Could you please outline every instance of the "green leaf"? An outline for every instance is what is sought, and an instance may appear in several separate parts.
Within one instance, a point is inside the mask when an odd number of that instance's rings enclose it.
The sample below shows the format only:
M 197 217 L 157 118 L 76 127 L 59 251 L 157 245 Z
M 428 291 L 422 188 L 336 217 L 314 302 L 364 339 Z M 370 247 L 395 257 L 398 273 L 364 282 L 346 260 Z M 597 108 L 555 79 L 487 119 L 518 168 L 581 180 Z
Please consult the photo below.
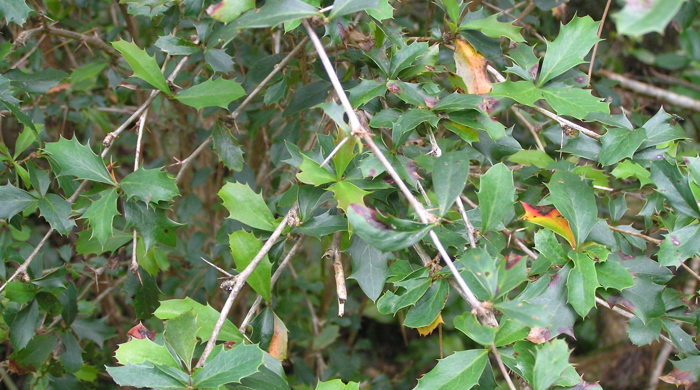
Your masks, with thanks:
M 471 350 L 459 351 L 443 359 L 439 360 L 436 366 L 429 372 L 419 379 L 418 384 L 413 390 L 457 389 L 464 390 L 472 388 L 477 384 L 488 361 L 488 350 L 479 349 L 477 350 Z
M 57 176 L 67 175 L 98 182 L 114 185 L 115 183 L 106 168 L 102 159 L 94 153 L 90 147 L 82 144 L 75 138 L 69 140 L 61 137 L 58 142 L 46 143 L 44 150 L 49 155 L 51 160 L 58 168 Z
M 568 344 L 563 340 L 557 339 L 544 344 L 536 348 L 535 359 L 532 382 L 533 390 L 547 390 L 552 386 L 558 384 L 558 380 L 567 368 L 571 367 L 568 361 L 569 357 Z
M 512 23 L 507 23 L 498 21 L 499 14 L 494 14 L 492 15 L 481 19 L 468 21 L 459 26 L 460 30 L 477 30 L 489 37 L 495 38 L 506 37 L 512 41 L 517 42 L 526 42 L 520 33 L 521 27 L 514 26 Z
M 490 344 L 494 342 L 495 336 L 499 328 L 494 328 L 480 324 L 474 315 L 468 312 L 465 312 L 454 318 L 454 326 L 468 337 L 481 345 L 489 346 Z
M 35 204 L 37 200 L 31 195 L 25 191 L 15 187 L 11 184 L 0 186 L 0 219 L 10 219 L 15 215 L 27 208 L 31 205 Z
M 377 302 L 377 310 L 383 314 L 395 314 L 397 311 L 409 306 L 413 305 L 424 295 L 431 285 L 431 281 L 425 277 L 415 278 L 401 283 L 401 290 L 396 293 L 387 290 Z
M 119 215 L 117 208 L 118 193 L 116 188 L 110 188 L 100 193 L 99 198 L 90 205 L 85 212 L 82 217 L 86 219 L 92 228 L 91 238 L 96 238 L 100 245 L 104 247 L 108 240 L 113 234 L 113 220 L 116 215 Z
M 508 157 L 508 160 L 517 164 L 529 166 L 533 165 L 541 169 L 546 169 L 554 160 L 546 153 L 542 151 L 538 150 L 521 150 Z
M 256 193 L 245 184 L 228 182 L 224 185 L 217 194 L 222 198 L 224 206 L 230 213 L 229 218 L 237 220 L 247 225 L 261 230 L 272 231 L 276 228 L 276 223 L 274 217 L 267 206 L 261 195 Z
M 645 323 L 641 321 L 638 317 L 632 317 L 629 321 L 627 332 L 629 339 L 634 345 L 641 346 L 650 344 L 655 341 L 658 341 L 663 323 L 660 319 L 654 319 Z
M 11 323 L 10 332 L 10 341 L 14 349 L 20 350 L 26 347 L 35 334 L 36 329 L 40 326 L 41 315 L 36 299 L 31 304 L 27 305 L 15 315 Z
M 77 91 L 85 91 L 89 90 L 95 86 L 99 74 L 107 67 L 108 63 L 106 62 L 100 61 L 89 63 L 73 70 L 70 76 L 70 82 L 72 90 Z
M 188 311 L 175 318 L 168 320 L 165 325 L 164 339 L 189 370 L 191 370 L 191 365 L 195 347 L 197 343 L 197 339 L 196 335 L 198 331 L 196 314 L 192 311 Z
M 372 301 L 376 301 L 379 297 L 381 293 L 387 277 L 387 261 L 390 256 L 390 254 L 379 251 L 366 243 L 359 237 L 355 235 L 350 246 L 347 250 L 352 259 L 352 274 L 348 277 L 356 280 L 362 290 Z
M 449 115 L 449 119 L 459 124 L 480 130 L 484 130 L 494 142 L 495 141 L 506 136 L 505 126 L 500 122 L 493 119 L 488 115 L 483 112 L 474 110 L 455 112 Z
M 679 266 L 686 260 L 694 256 L 700 252 L 700 225 L 693 224 L 668 233 L 659 248 L 657 255 L 659 263 L 664 266 Z
M 689 176 L 695 184 L 700 186 L 700 157 L 684 157 L 684 160 L 687 165 L 688 170 L 690 174 Z
M 180 365 L 171 354 L 166 346 L 158 344 L 147 338 L 140 339 L 135 338 L 125 343 L 120 344 L 115 352 L 115 358 L 119 364 L 123 365 L 148 363 L 163 366 L 168 366 L 174 368 L 180 368 Z
M 207 8 L 207 14 L 215 20 L 226 23 L 233 21 L 244 12 L 255 7 L 255 0 L 224 0 L 212 5 Z
M 422 56 L 429 51 L 429 45 L 425 42 L 413 42 L 412 44 L 404 46 L 400 49 L 391 57 L 389 67 L 389 78 L 396 78 L 400 72 L 412 65 L 416 59 Z
M 303 183 L 318 186 L 336 181 L 336 176 L 324 168 L 317 162 L 305 155 L 301 154 L 303 161 L 299 166 L 300 172 L 296 174 L 297 179 Z
M 394 145 L 398 146 L 404 143 L 412 130 L 422 123 L 427 122 L 433 127 L 436 127 L 439 120 L 439 117 L 429 110 L 423 109 L 410 109 L 401 115 L 397 121 L 393 123 L 392 132 L 392 140 Z
M 140 78 L 167 95 L 173 96 L 164 77 L 155 59 L 147 54 L 145 50 L 141 49 L 134 43 L 121 40 L 112 43 L 113 48 L 120 52 L 129 65 L 133 72 L 133 76 Z
M 375 0 L 335 0 L 330 14 L 327 19 L 331 20 L 336 17 L 354 13 L 363 10 L 377 7 L 379 1 Z
M 436 159 L 434 165 L 432 179 L 434 192 L 435 191 L 439 207 L 439 215 L 444 215 L 446 211 L 450 208 L 457 198 L 462 192 L 466 183 L 469 173 L 469 158 L 467 153 L 458 151 L 444 153 Z
M 482 232 L 487 232 L 497 229 L 503 222 L 504 218 L 513 212 L 513 205 L 515 198 L 515 188 L 512 173 L 502 162 L 491 167 L 486 173 L 481 176 L 478 196 L 480 212 L 482 223 Z
M 591 90 L 578 88 L 549 86 L 541 89 L 542 95 L 549 105 L 555 110 L 557 114 L 570 116 L 579 119 L 583 119 L 591 113 L 602 113 L 609 114 L 609 103 L 603 101 L 599 98 L 592 95 Z
M 6 20 L 6 24 L 13 23 L 13 22 L 17 24 L 21 27 L 25 22 L 28 16 L 33 10 L 27 5 L 25 0 L 12 0 L 8 1 L 4 1 L 0 2 L 0 18 L 4 17 Z
M 632 274 L 623 266 L 618 261 L 611 260 L 601 263 L 596 263 L 596 273 L 598 281 L 602 287 L 607 289 L 612 288 L 620 291 L 633 286 L 634 284 Z
M 198 388 L 217 388 L 225 384 L 234 383 L 238 383 L 244 378 L 254 374 L 258 371 L 263 362 L 263 352 L 257 345 L 239 345 L 229 350 L 224 350 L 220 352 L 215 356 L 207 361 L 203 368 L 193 378 L 194 385 Z
M 162 208 L 155 208 L 142 202 L 130 200 L 123 203 L 124 211 L 124 216 L 127 222 L 127 226 L 135 228 L 140 233 L 144 240 L 145 250 L 148 250 L 158 242 L 168 246 L 174 247 L 176 244 L 176 230 L 181 224 L 171 220 Z
M 199 51 L 200 49 L 197 45 L 185 39 L 184 39 L 171 34 L 159 37 L 154 44 L 166 53 L 172 55 L 190 55 Z M 241 3 L 241 1 L 236 1 L 236 3 Z
M 326 381 L 325 382 L 319 381 L 316 386 L 315 390 L 359 390 L 359 383 L 350 381 L 346 385 L 342 380 L 338 379 Z
M 513 81 L 507 80 L 502 82 L 493 84 L 493 88 L 489 95 L 495 96 L 506 97 L 514 100 L 519 103 L 533 107 L 537 101 L 543 98 L 542 90 L 538 88 L 530 81 Z
M 317 8 L 300 0 L 268 0 L 262 8 L 248 11 L 234 22 L 235 26 L 240 29 L 259 28 L 271 27 L 285 22 L 301 18 L 312 16 L 317 14 Z
M 599 22 L 595 22 L 591 17 L 575 17 L 567 24 L 561 26 L 559 34 L 553 42 L 547 44 L 547 51 L 542 66 L 538 80 L 537 85 L 541 86 L 549 81 L 571 69 L 577 65 L 584 63 L 584 58 L 599 39 L 597 33 Z
M 256 238 L 254 234 L 242 230 L 238 230 L 229 235 L 229 243 L 234 260 L 236 265 L 236 269 L 239 273 L 243 271 L 260 250 L 263 244 L 261 240 Z M 261 295 L 266 300 L 270 300 L 271 263 L 266 255 L 259 263 L 250 276 L 246 281 L 254 291 Z
M 186 388 L 186 384 L 179 381 L 162 370 L 159 366 L 155 366 L 151 364 L 144 363 L 139 365 L 131 364 L 125 366 L 113 367 L 106 367 L 107 372 L 118 385 L 123 386 L 142 387 L 164 389 L 181 389 Z
M 558 170 L 552 177 L 547 187 L 549 188 L 551 201 L 564 218 L 568 221 L 575 238 L 578 247 L 585 241 L 593 227 L 597 222 L 597 207 L 594 194 L 593 189 L 585 180 L 581 180 L 578 176 L 570 172 Z
M 128 199 L 134 197 L 147 203 L 157 203 L 161 201 L 169 201 L 180 194 L 174 178 L 167 173 L 158 169 L 146 169 L 142 167 L 128 175 L 121 181 L 120 185 Z
M 595 305 L 595 293 L 596 289 L 599 285 L 594 261 L 584 254 L 578 253 L 572 253 L 572 259 L 574 263 L 574 268 L 569 272 L 567 283 L 567 291 L 568 289 L 567 301 L 576 311 L 581 317 L 585 317 Z
M 643 143 L 646 139 L 646 133 L 643 129 L 633 130 L 631 131 L 626 129 L 610 128 L 601 138 L 602 147 L 598 160 L 603 166 L 611 165 L 620 161 L 626 158 L 631 158 L 636 151 Z
M 434 322 L 439 315 L 444 306 L 448 296 L 449 290 L 449 284 L 444 280 L 438 280 L 433 283 L 425 294 L 418 300 L 414 306 L 409 309 L 404 320 L 403 325 L 412 328 L 418 328 L 427 326 Z
M 460 258 L 458 263 L 464 266 L 464 270 L 460 272 L 465 281 L 479 299 L 484 301 L 493 299 L 497 293 L 498 283 L 498 276 L 497 263 L 487 251 L 483 248 L 469 248 Z
M 611 15 L 615 23 L 617 31 L 621 34 L 638 37 L 650 32 L 654 32 L 663 33 L 665 28 L 677 13 L 685 0 L 649 0 L 641 2 L 627 2 L 623 9 Z
M 475 94 L 471 95 L 458 93 L 453 93 L 440 99 L 438 103 L 433 106 L 432 111 L 443 111 L 447 112 L 460 111 L 467 109 L 471 109 L 476 110 L 483 100 L 481 96 Z M 376 117 L 371 119 L 373 120 L 377 117 Z
M 675 163 L 672 166 L 668 161 L 663 160 L 659 161 L 653 161 L 651 167 L 651 179 L 657 187 L 657 191 L 668 200 L 670 204 L 676 211 L 695 218 L 700 218 L 700 211 L 690 188 L 687 176 L 682 175 Z
M 414 244 L 420 240 L 431 228 L 431 226 L 418 223 L 411 221 L 387 217 L 382 216 L 374 210 L 358 204 L 351 204 L 347 211 L 348 219 L 354 230 L 365 242 L 382 251 L 388 252 L 405 248 Z
M 658 112 L 641 127 L 647 132 L 647 139 L 641 148 L 645 148 L 665 143 L 670 141 L 687 138 L 686 137 L 684 129 L 676 123 L 674 117 L 665 112 L 661 107 Z
M 244 162 L 243 152 L 241 148 L 230 133 L 230 131 L 220 124 L 214 126 L 212 131 L 213 147 L 223 164 L 230 169 L 236 171 L 242 171 L 245 160 Z
M 38 203 L 40 214 L 43 217 L 47 220 L 53 229 L 54 229 L 62 235 L 70 233 L 75 226 L 75 222 L 71 218 L 71 204 L 60 196 L 55 194 L 47 194 L 45 197 L 40 199 Z
M 180 102 L 199 110 L 205 107 L 219 107 L 227 109 L 231 102 L 245 95 L 245 92 L 239 83 L 233 80 L 226 80 L 222 78 L 210 79 L 181 91 L 174 97 Z
M 381 81 L 371 80 L 361 80 L 361 82 L 356 86 L 348 90 L 350 103 L 354 109 L 367 103 L 373 99 L 380 96 L 384 96 L 386 92 L 386 83 Z
M 338 203 L 338 207 L 347 212 L 350 204 L 364 205 L 364 196 L 370 194 L 370 192 L 361 189 L 352 183 L 346 180 L 342 180 L 328 187 L 328 190 L 333 192 L 334 197 Z
M 196 336 L 203 340 L 208 340 L 212 333 L 215 324 L 220 314 L 218 311 L 209 305 L 204 305 L 197 302 L 188 297 L 184 299 L 174 299 L 163 301 L 156 311 L 153 314 L 158 318 L 164 320 L 169 320 L 177 317 L 189 311 L 194 311 L 197 321 L 196 326 L 198 329 Z M 244 342 L 244 338 L 238 329 L 231 321 L 226 319 L 216 340 L 223 341 L 234 341 L 239 344 Z
M 610 173 L 617 178 L 622 179 L 627 179 L 631 177 L 637 179 L 640 183 L 640 188 L 648 184 L 652 184 L 651 177 L 651 173 L 640 165 L 629 160 L 624 160 L 616 165 L 614 169 Z
M 13 361 L 20 369 L 27 370 L 36 369 L 36 367 L 42 367 L 49 357 L 56 346 L 58 340 L 54 334 L 41 334 L 31 339 L 31 340 L 24 349 L 16 350 L 10 355 L 8 360 Z
M 76 252 L 83 255 L 98 254 L 115 252 L 118 249 L 127 243 L 132 241 L 132 234 L 117 230 L 108 238 L 104 244 L 101 243 L 94 237 L 91 229 L 87 229 L 78 233 L 78 238 L 76 242 Z

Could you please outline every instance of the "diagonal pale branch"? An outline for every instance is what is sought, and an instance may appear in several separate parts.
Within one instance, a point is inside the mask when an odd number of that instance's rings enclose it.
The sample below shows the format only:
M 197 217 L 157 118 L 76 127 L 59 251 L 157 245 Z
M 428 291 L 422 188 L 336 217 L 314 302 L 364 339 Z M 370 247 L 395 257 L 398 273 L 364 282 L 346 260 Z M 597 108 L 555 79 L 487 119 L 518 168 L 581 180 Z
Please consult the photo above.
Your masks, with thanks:
M 397 172 L 378 147 L 367 130 L 360 124 L 360 120 L 350 104 L 346 94 L 320 40 L 308 22 L 304 19 L 302 22 L 311 40 L 331 82 L 348 116 L 350 122 L 352 134 L 361 137 L 365 143 L 385 168 L 406 198 L 418 216 L 422 223 L 431 223 L 435 221 L 436 217 L 428 213 L 424 207 L 411 192 Z M 450 270 L 461 289 L 466 296 L 468 302 L 481 321 L 492 326 L 498 326 L 493 314 L 483 303 L 478 300 L 459 273 L 436 234 L 431 230 L 429 234 L 438 251 Z
M 619 82 L 621 87 L 630 90 L 634 92 L 653 97 L 679 107 L 695 111 L 696 112 L 700 112 L 700 101 L 687 96 L 676 93 L 648 84 L 640 82 L 619 74 L 608 71 L 604 69 L 600 69 L 598 73 L 612 80 Z
M 258 95 L 276 74 L 279 73 L 304 46 L 308 40 L 306 37 L 300 41 L 279 63 L 275 65 L 273 69 L 243 101 L 234 111 L 230 116 L 235 121 L 252 100 L 254 98 Z M 179 162 L 180 167 L 176 177 L 176 182 L 180 181 L 184 173 L 192 162 L 213 140 L 210 135 L 206 140 L 199 145 L 189 156 Z
M 148 108 L 143 111 L 143 113 L 139 120 L 139 124 L 137 132 L 137 136 L 136 149 L 134 155 L 134 166 L 133 171 L 136 172 L 139 167 L 141 155 L 143 132 L 148 114 Z M 132 234 L 132 256 L 129 270 L 137 275 L 140 282 L 142 283 L 141 277 L 138 271 L 139 265 L 138 266 L 137 252 L 138 234 L 135 228 Z

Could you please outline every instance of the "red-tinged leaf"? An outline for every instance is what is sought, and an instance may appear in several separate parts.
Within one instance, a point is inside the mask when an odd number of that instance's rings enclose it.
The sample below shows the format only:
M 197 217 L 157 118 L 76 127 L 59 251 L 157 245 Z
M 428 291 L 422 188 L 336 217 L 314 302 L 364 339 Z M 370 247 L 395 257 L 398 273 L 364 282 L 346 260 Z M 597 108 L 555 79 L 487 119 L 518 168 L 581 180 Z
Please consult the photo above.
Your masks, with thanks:
M 151 331 L 144 326 L 140 321 L 139 323 L 130 329 L 127 333 L 129 337 L 137 339 L 149 338 L 152 342 L 155 338 L 155 332 Z
M 522 218 L 527 221 L 547 228 L 567 240 L 574 250 L 576 247 L 576 243 L 568 222 L 560 213 L 556 208 L 550 207 L 544 207 L 532 206 L 522 201 L 521 203 L 525 211 L 525 213 Z
M 287 355 L 288 337 L 288 331 L 285 325 L 281 319 L 274 313 L 274 328 L 273 332 L 268 349 L 271 356 L 281 361 L 286 359 Z
M 486 60 L 484 56 L 479 53 L 467 42 L 460 40 L 455 40 L 456 45 L 454 57 L 457 74 L 461 77 L 466 87 L 469 94 L 485 94 L 490 92 L 492 88 L 491 83 L 486 73 Z
M 439 325 L 444 324 L 444 322 L 441 316 L 441 314 L 438 314 L 438 315 L 432 323 L 426 326 L 417 328 L 418 333 L 422 336 L 427 336 L 431 334 Z

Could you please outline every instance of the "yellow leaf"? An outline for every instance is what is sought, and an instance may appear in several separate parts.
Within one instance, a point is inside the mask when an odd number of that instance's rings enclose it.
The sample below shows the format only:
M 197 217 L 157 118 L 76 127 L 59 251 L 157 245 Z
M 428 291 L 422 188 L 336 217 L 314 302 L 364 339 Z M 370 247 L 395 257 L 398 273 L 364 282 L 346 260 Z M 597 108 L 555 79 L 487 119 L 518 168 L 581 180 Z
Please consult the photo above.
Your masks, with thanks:
M 479 53 L 467 42 L 460 40 L 455 40 L 456 44 L 454 58 L 457 73 L 463 80 L 469 94 L 484 94 L 489 93 L 492 89 L 492 85 L 486 74 L 486 58 Z
M 418 331 L 421 336 L 426 336 L 432 333 L 438 326 L 439 325 L 444 323 L 443 318 L 442 320 L 441 314 L 438 314 L 438 315 L 434 321 L 430 324 L 424 327 L 421 327 L 417 328 Z
M 279 360 L 285 360 L 287 355 L 288 339 L 288 331 L 285 325 L 279 317 L 274 313 L 274 328 L 272 337 L 269 346 L 268 351 L 271 356 Z
M 527 221 L 549 229 L 567 240 L 573 249 L 576 249 L 576 243 L 568 222 L 560 213 L 556 208 L 550 207 L 542 207 L 532 206 L 524 202 L 520 202 L 525 210 L 525 213 L 522 218 Z

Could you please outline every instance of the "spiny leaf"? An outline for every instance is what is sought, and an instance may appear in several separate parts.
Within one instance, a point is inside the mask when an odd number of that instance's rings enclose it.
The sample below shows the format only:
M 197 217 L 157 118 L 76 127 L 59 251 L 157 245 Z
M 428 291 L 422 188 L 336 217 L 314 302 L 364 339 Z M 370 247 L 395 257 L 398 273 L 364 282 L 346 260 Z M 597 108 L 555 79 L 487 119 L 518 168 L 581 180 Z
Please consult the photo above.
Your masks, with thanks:
M 540 207 L 530 205 L 525 202 L 520 202 L 526 212 L 521 219 L 527 220 L 527 221 L 549 229 L 567 240 L 573 249 L 576 249 L 576 242 L 568 222 L 560 213 L 556 208 Z
M 134 73 L 133 76 L 138 77 L 142 79 L 168 96 L 172 95 L 165 78 L 154 58 L 148 55 L 145 50 L 139 48 L 135 43 L 122 40 L 111 43 L 113 47 L 120 52 L 131 68 Z

